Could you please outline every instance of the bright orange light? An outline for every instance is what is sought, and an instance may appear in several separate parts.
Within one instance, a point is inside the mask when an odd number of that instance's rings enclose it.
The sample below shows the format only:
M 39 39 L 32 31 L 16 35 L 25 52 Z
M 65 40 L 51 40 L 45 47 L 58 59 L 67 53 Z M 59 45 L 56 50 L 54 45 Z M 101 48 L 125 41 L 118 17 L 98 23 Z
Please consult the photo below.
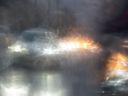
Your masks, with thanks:
M 114 53 L 110 58 L 107 65 L 107 80 L 109 76 L 109 78 L 113 78 L 113 77 L 121 75 L 120 73 L 123 72 L 128 72 L 128 56 L 124 55 L 126 54 L 118 53 Z
M 95 43 L 91 38 L 82 36 L 69 36 L 64 38 L 63 38 L 60 43 L 61 44 L 59 44 L 62 49 L 66 51 L 67 49 L 67 51 L 70 50 L 74 51 L 87 50 L 91 52 L 95 52 L 93 51 L 97 52 L 95 51 L 100 49 L 100 48 L 99 44 Z

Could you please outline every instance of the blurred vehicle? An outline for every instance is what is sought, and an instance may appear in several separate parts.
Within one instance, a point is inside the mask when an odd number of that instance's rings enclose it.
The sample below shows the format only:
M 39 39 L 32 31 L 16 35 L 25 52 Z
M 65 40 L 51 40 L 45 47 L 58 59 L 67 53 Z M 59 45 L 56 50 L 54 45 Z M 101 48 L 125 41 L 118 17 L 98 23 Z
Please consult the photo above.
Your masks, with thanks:
M 105 35 L 104 40 L 102 40 L 103 43 L 106 49 L 107 47 L 109 51 L 110 52 L 107 59 L 105 60 L 108 60 L 104 63 L 106 63 L 105 67 L 106 66 L 104 70 L 105 74 L 103 75 L 105 75 L 105 79 L 103 81 L 101 85 L 101 91 L 100 91 L 102 95 L 103 96 L 114 96 L 112 95 L 119 96 L 127 96 L 128 92 L 128 69 L 127 71 L 128 65 L 128 35 L 126 31 L 124 32 L 116 32 L 108 34 Z M 104 42 L 105 40 L 105 44 Z
M 89 38 L 86 38 L 86 39 L 82 37 L 82 38 L 77 35 L 77 37 L 75 37 L 59 38 L 55 33 L 54 35 L 54 31 L 52 32 L 51 32 L 48 30 L 41 28 L 32 28 L 34 29 L 25 30 L 21 35 L 17 41 L 15 43 L 8 47 L 8 49 L 10 52 L 14 57 L 15 62 L 13 62 L 17 65 L 27 66 L 30 67 L 30 66 L 33 68 L 41 68 L 48 69 L 45 67 L 49 67 L 53 68 L 59 65 L 61 58 L 65 57 L 70 58 L 66 55 L 70 55 L 71 58 L 74 54 L 71 53 L 75 53 L 75 55 L 82 53 L 82 54 L 93 53 L 98 53 L 100 49 L 100 46 L 93 41 Z M 15 59 L 18 58 L 20 59 Z
M 111 92 L 112 93 L 116 94 L 127 93 L 128 91 L 128 55 L 126 53 L 120 52 L 113 52 L 109 58 L 108 59 L 106 66 L 105 81 L 104 79 L 103 85 L 104 87 L 102 88 L 104 93 L 109 91 L 111 90 L 105 90 L 108 89 L 112 89 Z
M 55 55 L 57 53 L 55 52 L 57 47 L 56 45 L 57 41 L 57 38 L 53 32 L 50 32 L 47 30 L 39 28 L 34 28 L 36 29 L 32 29 L 26 30 L 19 36 L 17 41 L 15 43 L 8 47 L 8 49 L 13 56 L 14 57 L 13 62 L 14 60 L 14 64 L 23 66 L 28 66 L 36 69 L 41 68 L 47 63 L 47 67 L 51 59 L 54 59 L 52 58 L 54 57 L 50 58 L 51 55 Z M 56 64 L 57 63 L 53 64 L 56 65 Z

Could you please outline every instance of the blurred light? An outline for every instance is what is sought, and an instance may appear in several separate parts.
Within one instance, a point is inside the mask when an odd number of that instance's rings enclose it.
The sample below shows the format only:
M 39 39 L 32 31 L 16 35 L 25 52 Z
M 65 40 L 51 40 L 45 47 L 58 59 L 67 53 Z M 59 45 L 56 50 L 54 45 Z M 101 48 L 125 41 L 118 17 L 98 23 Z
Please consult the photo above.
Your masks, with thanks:
M 72 41 L 68 42 L 61 42 L 60 41 L 59 46 L 62 51 L 71 51 L 78 50 L 79 47 L 80 49 L 80 43 L 79 42 L 75 42 Z
M 67 51 L 71 52 L 70 51 L 72 52 L 73 51 L 84 51 L 93 52 L 97 52 L 101 50 L 101 47 L 90 38 L 86 37 L 82 37 L 76 36 L 78 37 L 73 36 L 65 38 L 59 42 L 59 47 L 62 52 L 65 51 L 63 52 Z
M 63 91 L 55 92 L 50 92 L 47 91 L 39 93 L 42 94 L 38 96 L 64 96 L 64 92 Z
M 125 84 L 128 80 L 128 56 L 122 53 L 114 53 L 109 59 L 107 66 L 106 73 L 106 80 L 108 85 L 118 86 L 117 88 L 117 90 L 119 86 L 120 87 L 124 86 L 122 85 Z
M 23 44 L 15 44 L 13 45 L 8 47 L 8 49 L 12 52 L 21 52 L 19 53 L 24 52 L 28 50 L 21 45 Z
M 128 43 L 128 40 L 124 40 L 124 43 Z
M 128 45 L 122 45 L 122 47 L 127 48 L 128 48 Z
M 66 86 L 62 80 L 63 80 L 61 74 L 55 73 L 44 73 L 42 74 L 38 77 L 42 77 L 40 79 L 41 81 L 40 86 L 37 86 L 41 88 L 39 89 L 35 92 L 34 91 L 34 96 L 67 96 L 67 91 L 65 90 L 67 90 Z
M 96 45 L 98 44 L 94 44 L 90 41 L 89 43 L 89 41 L 85 41 L 81 39 L 82 40 L 67 40 L 69 41 L 63 40 L 58 43 L 56 48 L 52 48 L 49 44 L 50 47 L 48 48 L 44 48 L 42 53 L 44 54 L 42 55 L 50 55 L 61 54 L 65 54 L 65 52 L 74 52 L 83 51 L 87 52 L 85 51 L 92 52 L 99 52 L 101 50 L 100 46 Z
M 14 85 L 10 86 L 6 86 L 2 85 L 1 88 L 2 86 L 2 96 L 28 96 L 28 88 L 23 86 L 18 86 Z
M 43 55 L 53 55 L 58 54 L 58 50 L 54 48 L 46 48 L 44 49 L 43 50 Z
M 107 77 L 113 78 L 113 77 L 117 76 L 121 76 L 125 73 L 123 72 L 128 73 L 128 56 L 124 55 L 126 54 L 118 53 L 114 53 L 110 58 L 107 65 Z M 125 75 L 126 77 L 126 74 Z
M 27 86 L 28 84 L 26 82 L 25 76 L 23 71 L 17 70 L 18 71 L 14 70 L 10 70 L 6 72 L 5 72 L 2 77 L 0 83 L 1 92 L 2 96 L 28 96 L 29 92 L 29 86 Z
M 68 36 L 70 37 L 66 37 L 58 40 L 58 42 L 56 42 L 53 44 L 46 42 L 46 44 L 42 44 L 38 42 L 31 42 L 30 44 L 28 43 L 19 41 L 12 45 L 8 47 L 9 51 L 19 53 L 23 53 L 28 51 L 32 52 L 30 51 L 33 51 L 40 55 L 50 55 L 65 54 L 66 51 L 66 53 L 70 52 L 68 53 L 75 52 L 80 52 L 80 51 L 84 52 L 82 51 L 87 52 L 91 52 L 96 53 L 100 51 L 101 49 L 100 45 L 95 42 L 94 41 L 94 40 L 88 37 L 78 36 L 74 37 L 76 36 Z
M 128 40 L 124 40 L 122 46 L 124 48 L 128 48 Z

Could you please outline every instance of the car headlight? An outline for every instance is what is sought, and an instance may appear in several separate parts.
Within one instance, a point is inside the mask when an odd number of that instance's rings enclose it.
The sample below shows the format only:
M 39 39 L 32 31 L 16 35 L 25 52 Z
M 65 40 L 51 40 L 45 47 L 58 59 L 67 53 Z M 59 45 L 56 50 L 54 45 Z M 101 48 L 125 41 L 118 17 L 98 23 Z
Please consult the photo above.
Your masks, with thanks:
M 23 44 L 19 43 L 15 43 L 17 44 L 14 44 L 8 47 L 8 48 L 10 52 L 22 53 L 27 52 L 27 48 L 24 47 Z

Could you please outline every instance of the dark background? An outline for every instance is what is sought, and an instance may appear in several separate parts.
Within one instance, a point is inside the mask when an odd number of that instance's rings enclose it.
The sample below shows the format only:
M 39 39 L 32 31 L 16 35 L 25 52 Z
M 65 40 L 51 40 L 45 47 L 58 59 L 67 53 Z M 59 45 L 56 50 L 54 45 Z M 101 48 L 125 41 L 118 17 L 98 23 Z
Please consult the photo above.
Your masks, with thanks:
M 30 5 L 28 4 L 27 6 L 27 2 L 29 2 L 29 0 L 0 0 L 0 22 L 4 17 L 8 14 L 10 18 L 10 14 L 12 17 L 10 19 L 12 20 L 4 21 L 1 22 L 11 22 L 11 24 L 9 24 L 9 25 L 11 29 L 11 30 L 16 31 L 17 31 L 32 27 L 35 27 L 42 24 L 40 21 L 44 21 L 44 16 L 43 18 L 44 14 L 47 15 L 49 14 L 47 12 L 42 15 L 35 11 L 37 6 L 36 5 L 36 1 L 34 6 L 34 4 Z M 127 0 L 123 0 L 121 1 L 125 2 L 124 8 L 119 13 L 119 14 L 110 20 L 109 19 L 106 23 L 105 21 L 105 27 L 103 31 L 105 33 L 120 33 L 127 34 L 128 32 L 127 33 L 128 27 L 128 9 L 127 4 L 128 6 L 128 2 Z M 74 26 L 74 23 L 73 22 L 75 21 L 72 15 L 68 10 L 64 9 L 64 11 L 69 15 L 61 15 L 55 18 L 57 19 L 54 21 L 59 23 L 57 24 L 53 23 L 53 24 L 47 26 L 49 26 L 53 28 L 58 28 L 58 26 L 61 28 L 66 28 L 68 25 L 73 26 Z M 28 19 L 29 13 L 28 14 L 26 13 L 25 12 L 24 9 L 21 11 L 22 16 L 23 15 L 21 20 L 15 22 L 13 19 L 18 19 L 14 17 L 13 14 L 16 15 L 18 14 L 18 11 L 14 8 L 16 8 L 16 4 L 15 3 L 16 1 L 20 2 L 21 5 L 24 4 L 26 4 L 26 6 L 33 10 L 34 11 L 32 11 L 34 15 L 36 15 L 37 18 L 38 16 L 38 20 L 36 17 L 36 20 L 35 21 L 35 17 L 33 17 L 29 18 L 29 21 Z M 113 6 L 114 5 L 113 1 L 108 7 L 109 9 L 109 6 Z M 23 7 L 24 6 L 20 6 L 19 7 L 21 10 Z M 114 14 L 110 12 L 109 14 Z M 112 0 L 115 2 L 117 1 Z M 26 8 L 27 9 L 29 10 L 30 9 Z M 59 2 L 58 5 L 59 7 Z M 27 22 L 24 21 L 26 21 L 27 19 Z M 51 24 L 50 20 L 49 21 Z M 118 7 L 117 5 L 116 7 Z M 113 10 L 112 8 L 111 10 Z M 118 11 L 117 9 L 116 11 Z M 24 12 L 23 14 L 22 12 L 23 12 Z M 62 23 L 63 21 L 63 25 Z

